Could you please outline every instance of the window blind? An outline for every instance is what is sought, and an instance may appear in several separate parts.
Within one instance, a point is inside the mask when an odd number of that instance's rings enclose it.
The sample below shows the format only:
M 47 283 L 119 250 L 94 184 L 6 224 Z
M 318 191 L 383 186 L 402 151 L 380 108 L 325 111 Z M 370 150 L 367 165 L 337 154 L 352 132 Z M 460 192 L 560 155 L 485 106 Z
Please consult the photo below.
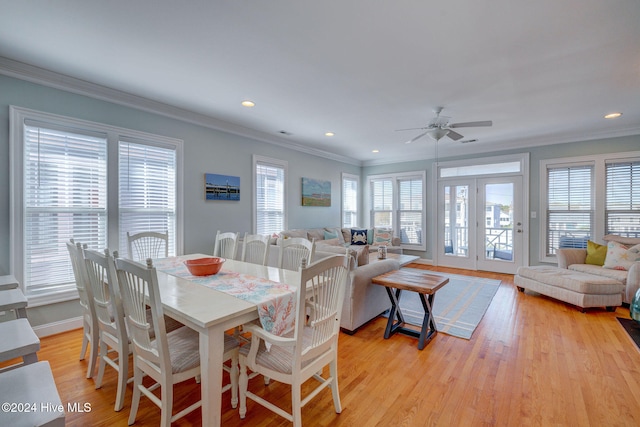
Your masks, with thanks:
M 615 234 L 630 237 L 640 237 L 640 161 L 633 162 L 611 163 L 606 165 L 606 206 L 605 211 L 606 223 L 606 234 Z
M 261 162 L 257 162 L 255 171 L 256 183 L 256 234 L 270 235 L 274 233 L 278 233 L 285 229 L 285 202 L 284 198 L 285 180 L 285 170 L 282 166 Z
M 580 166 L 566 166 L 547 169 L 548 196 L 547 225 L 547 255 L 555 254 L 562 238 L 570 237 L 575 238 L 589 238 L 593 232 L 593 218 L 594 214 L 593 203 L 593 165 L 582 165 Z
M 175 255 L 176 239 L 176 152 L 173 147 L 169 148 L 146 143 L 121 140 L 119 144 L 119 249 L 122 255 L 127 254 L 127 240 L 126 233 L 134 234 L 145 231 L 154 231 L 168 234 L 168 248 L 169 256 Z
M 399 215 L 401 243 L 406 244 L 418 244 L 422 243 L 423 223 L 423 183 L 421 178 L 414 179 L 401 179 L 398 181 L 399 189 Z
M 63 290 L 75 288 L 75 282 L 66 243 L 72 238 L 91 247 L 107 247 L 107 135 L 86 134 L 30 124 L 24 124 L 24 175 L 23 179 L 24 193 L 24 264 L 25 282 L 28 294 L 36 294 L 45 290 Z
M 358 179 L 344 176 L 342 180 L 342 227 L 346 228 L 357 227 L 358 221 L 357 217 L 358 215 Z
M 372 214 L 371 222 L 373 227 L 386 228 L 393 228 L 393 179 L 377 179 L 371 181 L 372 209 Z

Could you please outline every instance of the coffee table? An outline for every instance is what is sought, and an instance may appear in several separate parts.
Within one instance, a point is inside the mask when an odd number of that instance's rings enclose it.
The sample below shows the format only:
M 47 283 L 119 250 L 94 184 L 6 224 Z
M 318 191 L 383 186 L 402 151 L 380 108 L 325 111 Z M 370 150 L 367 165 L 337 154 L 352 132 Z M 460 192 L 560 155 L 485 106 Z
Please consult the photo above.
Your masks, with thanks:
M 436 291 L 449 282 L 449 278 L 432 274 L 419 272 L 413 269 L 399 269 L 377 276 L 372 279 L 373 284 L 384 286 L 390 299 L 392 306 L 390 310 L 387 324 L 384 335 L 386 340 L 396 333 L 400 333 L 418 338 L 418 349 L 422 350 L 433 338 L 438 333 L 432 309 Z M 405 321 L 399 305 L 399 301 L 402 290 L 418 292 L 425 314 L 420 332 L 413 329 L 405 327 Z

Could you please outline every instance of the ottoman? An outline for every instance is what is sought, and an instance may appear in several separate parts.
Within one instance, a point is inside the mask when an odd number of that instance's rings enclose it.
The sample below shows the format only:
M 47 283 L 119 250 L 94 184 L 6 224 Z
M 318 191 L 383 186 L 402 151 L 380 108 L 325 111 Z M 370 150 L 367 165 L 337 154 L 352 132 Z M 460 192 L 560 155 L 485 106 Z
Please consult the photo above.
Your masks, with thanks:
M 522 292 L 527 289 L 576 306 L 580 307 L 584 313 L 584 308 L 595 307 L 605 307 L 609 311 L 615 311 L 615 307 L 621 306 L 624 287 L 621 283 L 613 279 L 551 266 L 533 266 L 529 267 L 519 267 L 514 279 L 517 288 Z

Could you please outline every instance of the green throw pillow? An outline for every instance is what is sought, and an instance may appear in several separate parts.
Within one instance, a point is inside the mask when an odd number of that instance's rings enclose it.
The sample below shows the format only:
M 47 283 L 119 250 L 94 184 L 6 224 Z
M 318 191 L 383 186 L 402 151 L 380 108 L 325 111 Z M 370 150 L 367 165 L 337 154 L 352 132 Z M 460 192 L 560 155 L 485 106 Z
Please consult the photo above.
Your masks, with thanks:
M 585 263 L 588 264 L 602 266 L 604 265 L 607 252 L 607 246 L 598 244 L 589 240 L 587 243 L 587 254 Z

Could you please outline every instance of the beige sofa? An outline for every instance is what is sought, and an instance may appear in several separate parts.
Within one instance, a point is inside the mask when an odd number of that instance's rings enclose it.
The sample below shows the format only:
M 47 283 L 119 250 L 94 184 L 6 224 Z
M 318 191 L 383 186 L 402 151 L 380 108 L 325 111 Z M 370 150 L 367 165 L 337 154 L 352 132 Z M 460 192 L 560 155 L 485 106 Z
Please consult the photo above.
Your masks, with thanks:
M 622 299 L 624 303 L 630 304 L 634 295 L 640 287 L 640 262 L 635 262 L 628 271 L 624 270 L 620 270 L 610 269 L 595 265 L 585 264 L 587 253 L 587 249 L 574 249 L 564 248 L 557 250 L 558 267 L 560 268 L 589 274 L 612 279 L 623 285 L 624 289 Z M 602 239 L 606 241 L 614 241 L 630 245 L 640 244 L 640 238 L 628 238 L 615 235 L 607 235 Z
M 324 245 L 337 246 L 346 246 L 358 249 L 358 246 L 366 246 L 370 252 L 377 251 L 378 246 L 369 239 L 368 245 L 351 245 L 351 228 L 327 227 L 322 228 L 298 229 L 285 230 L 280 233 L 280 238 L 302 237 L 316 242 L 317 248 Z M 391 245 L 386 246 L 391 251 L 400 249 L 401 241 L 399 237 L 394 236 L 391 241 Z M 325 237 L 331 234 L 337 237 L 334 239 L 326 239 Z M 273 238 L 270 244 L 277 245 L 277 238 Z M 368 230 L 372 233 L 373 229 Z

